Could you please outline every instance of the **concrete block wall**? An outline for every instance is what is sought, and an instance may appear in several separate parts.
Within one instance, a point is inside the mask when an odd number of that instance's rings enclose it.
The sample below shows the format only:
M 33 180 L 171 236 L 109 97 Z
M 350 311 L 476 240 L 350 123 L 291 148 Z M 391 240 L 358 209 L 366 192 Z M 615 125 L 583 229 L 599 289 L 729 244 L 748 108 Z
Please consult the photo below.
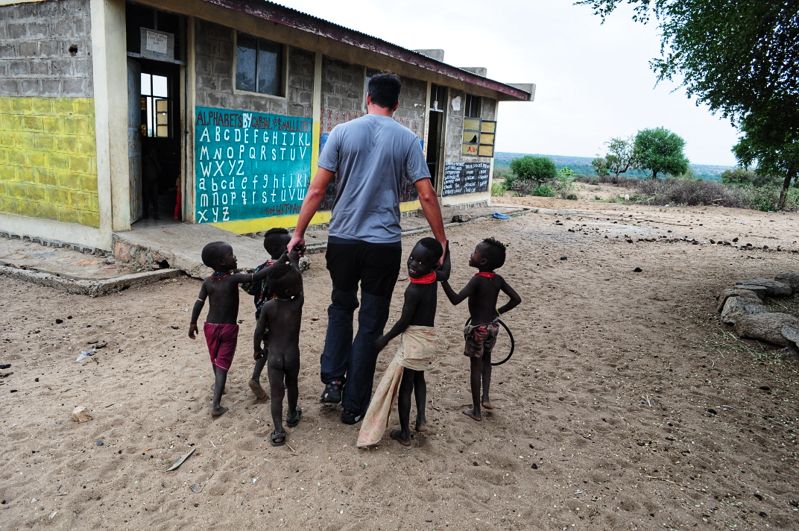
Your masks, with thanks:
M 51 1 L 0 6 L 0 96 L 90 97 L 92 93 L 92 75 L 89 0 L 49 0 Z
M 412 130 L 420 138 L 425 138 L 425 121 L 426 107 L 427 83 L 423 81 L 402 77 L 402 88 L 400 96 L 400 105 L 395 113 L 394 117 L 398 122 Z
M 89 0 L 61 0 L 19 4 L 0 7 L 0 212 L 98 227 L 100 223 L 97 179 L 95 127 L 92 77 Z
M 470 160 L 477 159 L 473 157 L 462 157 L 463 126 L 465 101 L 465 93 L 454 89 L 449 89 L 447 102 L 445 150 L 445 162 L 460 162 L 465 159 Z M 461 103 L 459 110 L 453 111 L 451 103 L 455 97 L 460 97 Z
M 203 106 L 243 110 L 308 118 L 312 116 L 312 104 L 314 69 L 314 54 L 294 47 L 287 48 L 288 58 L 288 97 L 279 97 L 234 91 L 235 30 L 230 28 L 204 21 L 197 20 L 196 34 L 203 37 L 196 39 L 196 105 Z
M 324 57 L 322 63 L 321 125 L 321 133 L 328 133 L 337 125 L 359 117 L 365 114 L 365 78 L 364 67 Z

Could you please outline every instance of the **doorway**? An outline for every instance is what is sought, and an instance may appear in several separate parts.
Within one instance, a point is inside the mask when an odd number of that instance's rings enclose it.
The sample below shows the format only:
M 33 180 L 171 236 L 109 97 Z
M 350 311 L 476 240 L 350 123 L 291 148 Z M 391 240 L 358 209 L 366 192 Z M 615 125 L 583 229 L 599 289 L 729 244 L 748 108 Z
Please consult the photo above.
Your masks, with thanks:
M 179 130 L 180 104 L 179 91 L 179 66 L 172 64 L 140 59 L 141 71 L 139 77 L 138 104 L 139 118 L 138 122 L 141 145 L 141 217 L 155 219 L 180 219 L 179 204 L 181 146 Z
M 181 203 L 183 145 L 181 141 L 181 92 L 183 84 L 185 20 L 182 16 L 161 11 L 132 2 L 126 2 L 128 83 L 128 114 L 129 122 L 128 137 L 131 223 L 145 219 L 164 220 L 182 220 Z
M 433 84 L 431 86 L 427 142 L 428 142 L 426 159 L 432 182 L 434 189 L 438 190 L 439 176 L 442 169 L 443 162 L 444 142 L 444 126 L 446 119 L 447 95 L 447 88 Z

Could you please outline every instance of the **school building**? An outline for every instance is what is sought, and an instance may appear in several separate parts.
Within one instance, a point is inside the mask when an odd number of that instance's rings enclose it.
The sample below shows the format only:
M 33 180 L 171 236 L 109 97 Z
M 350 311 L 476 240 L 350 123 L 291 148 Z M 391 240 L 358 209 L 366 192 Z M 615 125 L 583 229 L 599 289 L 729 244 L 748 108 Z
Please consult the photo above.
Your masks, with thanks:
M 389 70 L 401 76 L 404 86 L 396 119 L 416 133 L 443 205 L 489 201 L 498 106 L 501 101 L 533 101 L 535 85 L 502 83 L 486 77 L 485 69 L 455 67 L 444 63 L 441 50 L 409 50 L 295 10 L 260 0 L 0 0 L 0 232 L 111 250 L 113 233 L 133 230 L 146 213 L 156 223 L 207 223 L 238 234 L 258 232 L 276 226 L 293 227 L 320 151 L 333 127 L 365 113 L 365 86 L 371 74 Z M 402 211 L 420 208 L 411 185 L 402 190 Z M 328 222 L 333 188 L 314 223 Z

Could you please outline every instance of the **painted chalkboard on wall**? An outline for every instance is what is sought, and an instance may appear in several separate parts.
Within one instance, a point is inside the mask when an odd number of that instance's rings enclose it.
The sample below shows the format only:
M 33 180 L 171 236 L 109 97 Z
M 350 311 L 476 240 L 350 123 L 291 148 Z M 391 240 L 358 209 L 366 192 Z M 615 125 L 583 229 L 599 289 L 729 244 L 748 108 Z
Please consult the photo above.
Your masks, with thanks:
M 449 196 L 488 191 L 490 164 L 489 162 L 459 162 L 457 163 L 445 163 L 442 196 Z

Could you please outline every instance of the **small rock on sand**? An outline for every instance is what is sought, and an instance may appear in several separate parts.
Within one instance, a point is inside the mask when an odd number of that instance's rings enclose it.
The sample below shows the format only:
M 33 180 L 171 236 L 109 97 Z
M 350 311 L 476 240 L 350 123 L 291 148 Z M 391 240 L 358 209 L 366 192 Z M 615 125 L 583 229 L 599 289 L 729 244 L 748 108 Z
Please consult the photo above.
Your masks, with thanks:
M 93 419 L 93 417 L 85 406 L 78 406 L 71 412 L 71 419 L 75 422 L 81 423 L 86 422 Z

